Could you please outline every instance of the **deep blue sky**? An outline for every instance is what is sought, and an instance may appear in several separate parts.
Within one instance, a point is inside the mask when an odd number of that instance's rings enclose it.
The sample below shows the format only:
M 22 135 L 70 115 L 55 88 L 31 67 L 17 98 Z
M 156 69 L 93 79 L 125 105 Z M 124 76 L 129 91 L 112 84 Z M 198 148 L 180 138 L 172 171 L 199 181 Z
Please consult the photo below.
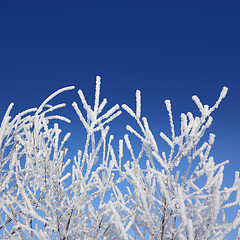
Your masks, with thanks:
M 226 168 L 227 186 L 233 181 L 234 170 L 240 170 L 239 163 L 240 130 L 239 123 L 240 113 L 239 109 L 240 75 L 240 1 L 130 1 L 101 1 L 0 1 L 0 8 L 0 104 L 1 118 L 10 102 L 16 103 L 13 114 L 27 108 L 39 105 L 46 97 L 59 88 L 71 85 L 75 85 L 77 89 L 81 88 L 86 94 L 88 99 L 94 97 L 95 76 L 99 74 L 102 78 L 102 96 L 107 97 L 109 101 L 109 107 L 117 103 L 127 103 L 131 106 L 135 107 L 135 90 L 139 88 L 142 92 L 143 104 L 143 115 L 147 116 L 154 133 L 164 131 L 168 133 L 168 118 L 164 103 L 165 98 L 172 100 L 175 121 L 179 122 L 181 112 L 196 111 L 191 95 L 197 94 L 204 103 L 211 105 L 216 101 L 223 86 L 229 87 L 229 93 L 220 107 L 213 115 L 215 121 L 210 132 L 216 133 L 216 141 L 213 153 L 216 163 L 229 159 L 231 164 Z M 72 101 L 79 101 L 75 90 L 71 93 L 65 93 L 56 98 L 56 102 L 68 102 L 68 110 L 64 113 L 74 121 L 68 128 L 73 132 L 73 139 L 77 139 L 77 133 L 81 135 L 80 125 L 70 105 Z M 121 124 L 125 124 L 130 118 L 125 114 L 112 125 L 116 131 L 124 130 Z M 126 132 L 121 131 L 121 137 Z

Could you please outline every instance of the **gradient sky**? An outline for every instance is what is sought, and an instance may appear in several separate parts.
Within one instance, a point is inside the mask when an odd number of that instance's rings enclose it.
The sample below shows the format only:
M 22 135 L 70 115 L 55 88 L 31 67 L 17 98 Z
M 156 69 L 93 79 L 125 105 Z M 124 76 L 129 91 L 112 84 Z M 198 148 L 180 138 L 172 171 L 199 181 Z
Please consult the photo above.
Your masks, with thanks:
M 0 1 L 0 8 L 0 115 L 1 119 L 10 102 L 14 102 L 15 106 L 12 115 L 27 108 L 38 106 L 41 102 L 53 92 L 63 87 L 73 85 L 83 90 L 91 104 L 94 97 L 95 76 L 99 74 L 102 78 L 102 97 L 107 97 L 109 103 L 108 108 L 117 103 L 125 103 L 134 108 L 135 104 L 135 90 L 139 88 L 142 92 L 142 112 L 149 120 L 150 126 L 157 135 L 161 130 L 169 134 L 168 117 L 164 103 L 164 99 L 170 99 L 172 103 L 174 118 L 177 125 L 180 121 L 180 113 L 191 111 L 197 114 L 197 109 L 191 99 L 192 95 L 197 94 L 204 104 L 212 105 L 216 101 L 223 86 L 227 86 L 229 90 L 227 97 L 214 114 L 214 122 L 209 132 L 216 133 L 216 140 L 212 153 L 217 163 L 229 159 L 230 163 L 225 170 L 225 184 L 229 186 L 233 182 L 235 170 L 240 170 L 240 156 L 239 152 L 240 142 L 239 108 L 240 72 L 240 1 L 144 1 L 140 0 L 106 1 L 101 1 Z M 77 145 L 82 133 L 81 125 L 71 107 L 73 101 L 80 102 L 75 90 L 56 97 L 56 102 L 66 102 L 69 106 L 61 112 L 72 119 L 72 124 L 62 126 L 73 133 L 72 141 Z M 125 113 L 112 124 L 113 132 L 122 137 L 126 132 L 123 127 L 130 121 L 130 117 Z

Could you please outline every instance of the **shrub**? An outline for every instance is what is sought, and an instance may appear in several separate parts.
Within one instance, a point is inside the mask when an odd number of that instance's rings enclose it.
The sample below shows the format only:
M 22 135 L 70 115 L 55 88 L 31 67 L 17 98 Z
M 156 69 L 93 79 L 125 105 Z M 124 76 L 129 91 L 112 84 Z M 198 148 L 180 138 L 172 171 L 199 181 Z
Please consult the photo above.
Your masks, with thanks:
M 210 134 L 207 141 L 203 141 L 203 137 L 213 121 L 211 114 L 218 106 L 227 93 L 227 87 L 223 88 L 219 98 L 213 107 L 203 105 L 197 96 L 192 97 L 200 112 L 200 116 L 195 116 L 191 113 L 181 114 L 181 124 L 180 135 L 176 136 L 170 101 L 165 101 L 169 117 L 171 132 L 171 138 L 161 132 L 160 136 L 169 146 L 169 153 L 161 152 L 158 144 L 150 129 L 147 118 L 141 116 L 141 92 L 136 90 L 136 110 L 134 111 L 125 104 L 121 107 L 135 119 L 141 132 L 137 132 L 133 127 L 126 125 L 127 130 L 140 140 L 139 153 L 127 134 L 118 143 L 118 150 L 113 144 L 113 136 L 108 137 L 109 128 L 108 124 L 121 114 L 120 106 L 116 105 L 104 113 L 102 112 L 108 100 L 104 99 L 100 104 L 100 77 L 96 77 L 95 103 L 93 108 L 88 104 L 81 90 L 77 92 L 87 114 L 85 118 L 77 103 L 72 104 L 79 118 L 87 132 L 85 146 L 73 160 L 66 160 L 67 149 L 66 143 L 71 133 L 67 133 L 61 141 L 60 135 L 61 131 L 57 123 L 49 124 L 57 119 L 70 122 L 66 117 L 51 114 L 54 110 L 64 107 L 65 103 L 52 106 L 48 103 L 56 95 L 74 88 L 70 87 L 61 89 L 51 95 L 37 108 L 28 109 L 11 119 L 10 114 L 13 104 L 9 106 L 3 119 L 0 130 L 0 236 L 4 239 L 90 239 L 222 239 L 233 229 L 239 229 L 240 219 L 240 209 L 232 222 L 228 222 L 226 213 L 234 206 L 239 206 L 240 192 L 239 172 L 235 172 L 235 180 L 231 188 L 222 188 L 223 174 L 224 167 L 227 161 L 217 164 L 209 153 L 214 142 L 214 134 Z M 130 158 L 123 152 L 124 144 L 128 150 Z M 236 200 L 230 202 L 231 193 L 236 195 Z M 65 171 L 67 166 L 73 167 L 71 173 Z M 240 237 L 240 231 L 238 230 L 238 240 Z

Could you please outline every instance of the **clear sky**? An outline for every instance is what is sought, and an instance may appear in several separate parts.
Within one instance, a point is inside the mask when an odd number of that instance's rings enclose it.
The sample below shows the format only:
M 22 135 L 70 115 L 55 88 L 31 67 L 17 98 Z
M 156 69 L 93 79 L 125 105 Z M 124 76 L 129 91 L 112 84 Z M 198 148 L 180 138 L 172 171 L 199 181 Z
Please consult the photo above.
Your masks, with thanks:
M 157 134 L 161 131 L 168 133 L 168 118 L 164 103 L 164 99 L 170 99 L 172 103 L 175 122 L 180 122 L 180 113 L 190 111 L 197 112 L 191 97 L 196 93 L 205 104 L 213 105 L 216 101 L 223 86 L 227 86 L 229 90 L 227 97 L 213 116 L 215 120 L 209 132 L 216 133 L 216 141 L 212 153 L 217 163 L 229 159 L 231 164 L 225 169 L 226 185 L 232 184 L 235 170 L 240 170 L 240 156 L 239 152 L 240 142 L 239 108 L 240 72 L 240 1 L 162 1 L 158 0 L 146 1 L 139 0 L 107 1 L 0 1 L 0 113 L 1 119 L 10 101 L 15 103 L 13 114 L 30 107 L 37 106 L 54 91 L 66 86 L 74 85 L 77 89 L 81 88 L 86 94 L 87 99 L 93 102 L 95 81 L 95 76 L 99 74 L 102 78 L 102 96 L 107 97 L 109 102 L 109 108 L 117 103 L 126 103 L 131 106 L 135 107 L 135 90 L 139 88 L 142 92 L 143 108 L 143 115 L 147 116 L 153 131 Z M 73 132 L 73 140 L 78 139 L 81 133 L 80 125 L 71 106 L 72 101 L 79 101 L 75 90 L 70 93 L 65 93 L 56 98 L 56 102 L 68 102 L 67 110 L 63 112 L 74 121 L 68 126 L 68 130 Z M 125 132 L 124 127 L 130 117 L 125 113 L 112 125 L 122 138 Z

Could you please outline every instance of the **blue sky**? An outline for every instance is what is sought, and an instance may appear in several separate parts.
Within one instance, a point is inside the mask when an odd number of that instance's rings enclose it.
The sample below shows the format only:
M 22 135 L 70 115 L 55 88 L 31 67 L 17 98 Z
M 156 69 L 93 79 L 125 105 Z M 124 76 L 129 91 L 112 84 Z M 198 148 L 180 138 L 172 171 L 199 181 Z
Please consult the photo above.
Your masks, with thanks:
M 99 74 L 102 78 L 102 87 L 101 96 L 108 97 L 109 107 L 117 103 L 126 103 L 131 106 L 135 107 L 135 90 L 139 88 L 142 92 L 143 108 L 143 115 L 147 116 L 154 133 L 158 134 L 161 130 L 169 133 L 167 113 L 165 109 L 164 100 L 169 98 L 172 102 L 175 122 L 180 122 L 180 113 L 190 111 L 197 112 L 191 97 L 196 93 L 205 104 L 211 105 L 215 103 L 223 86 L 227 86 L 229 90 L 227 97 L 213 116 L 215 120 L 209 132 L 216 133 L 216 140 L 212 153 L 217 163 L 229 159 L 230 163 L 226 169 L 226 185 L 232 184 L 235 170 L 240 170 L 239 160 L 240 128 L 239 123 L 240 113 L 239 109 L 240 71 L 240 1 L 131 1 L 104 1 L 1 1 L 0 6 L 0 116 L 2 117 L 9 103 L 14 101 L 15 105 L 13 114 L 30 107 L 37 106 L 48 96 L 57 89 L 67 86 L 74 85 L 77 89 L 81 88 L 85 93 L 87 98 L 93 101 L 95 81 L 95 76 Z M 76 91 L 72 91 L 57 97 L 55 102 L 68 102 L 67 110 L 62 112 L 72 119 L 72 124 L 62 126 L 73 133 L 72 141 L 77 142 L 82 133 L 81 125 L 71 107 L 73 101 L 79 101 Z M 117 135 L 122 137 L 125 132 L 124 126 L 131 118 L 125 113 L 111 125 Z

